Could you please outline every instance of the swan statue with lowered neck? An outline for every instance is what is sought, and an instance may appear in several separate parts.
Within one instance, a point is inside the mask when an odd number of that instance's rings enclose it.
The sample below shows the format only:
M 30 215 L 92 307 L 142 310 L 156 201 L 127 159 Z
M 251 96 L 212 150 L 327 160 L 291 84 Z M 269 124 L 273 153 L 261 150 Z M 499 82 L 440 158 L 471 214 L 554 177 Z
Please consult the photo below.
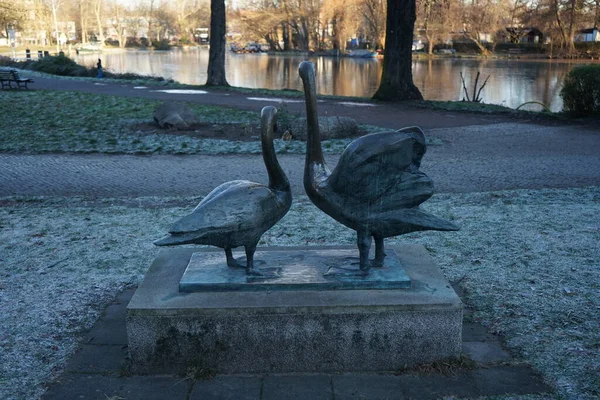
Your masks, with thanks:
M 172 226 L 167 236 L 154 242 L 158 246 L 165 246 L 189 244 L 211 245 L 224 249 L 228 267 L 245 267 L 247 275 L 263 275 L 255 269 L 253 257 L 258 243 L 263 233 L 277 223 L 289 210 L 292 200 L 290 184 L 277 159 L 273 143 L 277 109 L 269 105 L 261 110 L 261 135 L 262 153 L 269 179 L 269 184 L 265 185 L 244 180 L 237 180 L 224 183 L 212 190 L 189 215 L 183 217 Z M 246 255 L 246 266 L 241 265 L 232 255 L 232 249 L 239 246 L 244 246 Z
M 424 230 L 454 231 L 460 229 L 450 222 L 419 210 L 418 206 L 433 195 L 433 181 L 419 170 L 421 160 L 426 151 L 425 134 L 416 126 L 393 131 L 369 134 L 352 141 L 342 154 L 336 167 L 331 172 L 323 159 L 318 120 L 314 63 L 304 61 L 298 66 L 304 89 L 307 117 L 307 145 L 304 175 L 304 187 L 309 198 L 317 207 L 334 219 L 357 232 L 357 244 L 359 252 L 359 270 L 356 275 L 367 275 L 371 266 L 382 267 L 384 263 L 384 238 Z M 375 258 L 371 264 L 369 257 L 372 237 L 375 243 Z

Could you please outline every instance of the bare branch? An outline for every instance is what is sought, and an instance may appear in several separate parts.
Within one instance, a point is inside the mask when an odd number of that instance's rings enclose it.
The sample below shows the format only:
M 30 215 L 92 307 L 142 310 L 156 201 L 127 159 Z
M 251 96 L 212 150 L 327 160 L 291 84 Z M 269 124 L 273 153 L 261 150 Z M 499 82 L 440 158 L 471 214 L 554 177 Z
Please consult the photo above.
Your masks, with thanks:
M 462 72 L 461 70 L 460 75 L 461 79 L 465 95 L 466 95 L 467 101 L 471 102 L 470 101 L 468 93 L 465 82 Z
M 480 94 L 483 89 L 487 83 L 490 77 L 490 75 L 487 76 L 489 77 L 487 77 L 477 93 L 477 98 L 474 100 L 477 102 L 481 102 L 482 98 L 481 100 Z

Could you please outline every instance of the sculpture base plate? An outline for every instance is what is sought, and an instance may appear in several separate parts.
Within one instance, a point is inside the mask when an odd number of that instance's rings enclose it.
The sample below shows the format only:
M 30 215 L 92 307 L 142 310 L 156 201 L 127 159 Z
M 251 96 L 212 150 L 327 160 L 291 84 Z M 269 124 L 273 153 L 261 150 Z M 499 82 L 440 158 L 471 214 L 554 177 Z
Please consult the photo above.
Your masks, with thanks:
M 219 374 L 236 373 L 258 373 L 392 371 L 408 366 L 431 362 L 461 355 L 462 303 L 423 246 L 417 245 L 392 246 L 411 281 L 411 287 L 400 289 L 297 290 L 221 291 L 188 293 L 179 291 L 179 283 L 193 253 L 200 252 L 214 253 L 224 258 L 222 250 L 191 248 L 174 248 L 162 250 L 152 264 L 127 307 L 127 334 L 131 372 L 142 374 L 185 374 L 190 368 L 212 370 Z M 341 250 L 357 251 L 354 246 L 332 248 L 320 247 L 262 249 L 258 250 L 281 254 L 316 250 L 335 253 Z
M 339 290 L 362 289 L 391 289 L 410 288 L 410 280 L 401 265 L 395 250 L 388 248 L 383 267 L 370 268 L 368 275 L 361 274 L 356 249 L 309 249 L 281 251 L 256 251 L 254 258 L 255 271 L 263 276 L 247 276 L 245 269 L 228 267 L 223 252 L 199 252 L 193 253 L 178 287 L 181 292 L 249 291 L 276 290 Z M 245 265 L 244 259 L 239 261 Z

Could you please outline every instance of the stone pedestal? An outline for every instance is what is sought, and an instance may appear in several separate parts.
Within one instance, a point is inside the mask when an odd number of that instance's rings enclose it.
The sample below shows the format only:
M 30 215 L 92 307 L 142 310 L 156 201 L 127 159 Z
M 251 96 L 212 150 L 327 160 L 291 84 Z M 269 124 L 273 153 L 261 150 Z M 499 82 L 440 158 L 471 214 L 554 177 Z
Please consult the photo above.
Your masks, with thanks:
M 179 248 L 163 250 L 154 261 L 127 308 L 127 329 L 131 367 L 134 373 L 184 373 L 188 368 L 209 369 L 222 373 L 313 372 L 387 371 L 459 355 L 461 350 L 462 303 L 423 247 L 418 245 L 392 246 L 411 283 L 401 288 L 372 288 L 377 286 L 360 286 L 323 287 L 305 285 L 289 290 L 268 287 L 247 291 L 238 288 L 234 291 L 212 290 L 206 287 L 194 292 L 180 291 L 180 283 L 184 290 L 198 290 L 197 286 L 186 284 L 182 278 L 194 252 L 205 252 L 211 260 L 215 254 L 225 259 L 223 252 L 203 249 Z M 279 258 L 287 253 L 316 251 L 326 257 L 344 257 L 357 252 L 356 247 L 307 247 L 303 248 L 272 248 L 259 250 L 256 258 Z

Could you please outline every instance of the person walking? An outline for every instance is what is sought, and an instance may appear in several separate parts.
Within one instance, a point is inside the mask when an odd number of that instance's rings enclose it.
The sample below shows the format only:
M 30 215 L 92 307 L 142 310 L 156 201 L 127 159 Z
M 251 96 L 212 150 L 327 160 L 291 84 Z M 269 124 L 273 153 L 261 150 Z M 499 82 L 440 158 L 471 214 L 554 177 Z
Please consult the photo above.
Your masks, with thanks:
M 98 58 L 97 67 L 98 73 L 97 78 L 102 78 L 104 77 L 102 65 L 101 60 L 102 59 Z

